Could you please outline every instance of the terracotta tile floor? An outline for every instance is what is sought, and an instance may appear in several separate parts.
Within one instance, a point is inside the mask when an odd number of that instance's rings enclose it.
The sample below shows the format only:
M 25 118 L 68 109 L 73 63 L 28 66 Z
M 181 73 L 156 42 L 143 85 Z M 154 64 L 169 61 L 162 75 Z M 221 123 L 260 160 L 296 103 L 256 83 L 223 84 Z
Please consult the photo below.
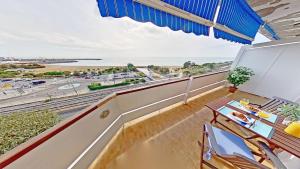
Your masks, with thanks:
M 127 124 L 111 142 L 104 153 L 96 159 L 90 168 L 99 169 L 172 169 L 198 169 L 199 165 L 200 151 L 197 142 L 202 136 L 201 132 L 202 130 L 203 124 L 210 121 L 212 117 L 212 113 L 205 106 L 205 104 L 218 98 L 226 96 L 234 99 L 249 98 L 251 102 L 260 104 L 266 102 L 265 98 L 252 95 L 242 92 L 238 92 L 234 94 L 229 94 L 225 88 L 220 88 L 200 96 L 190 101 L 187 105 L 180 104 L 169 109 L 158 112 L 155 116 L 145 117 L 134 122 Z M 219 167 L 217 168 L 232 168 L 232 167 L 217 159 L 213 159 L 210 161 Z M 236 128 L 233 124 L 231 128 Z

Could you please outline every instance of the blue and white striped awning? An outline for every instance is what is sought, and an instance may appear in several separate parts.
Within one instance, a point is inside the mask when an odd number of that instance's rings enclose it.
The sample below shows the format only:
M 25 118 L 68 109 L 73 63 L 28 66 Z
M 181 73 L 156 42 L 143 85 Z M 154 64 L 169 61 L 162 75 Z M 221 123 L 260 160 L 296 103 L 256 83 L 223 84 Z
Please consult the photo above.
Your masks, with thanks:
M 227 27 L 251 38 L 254 38 L 260 27 L 264 22 L 262 20 L 251 8 L 247 3 L 245 0 L 222 0 L 221 3 L 219 13 L 217 20 L 217 24 L 218 23 Z M 221 38 L 234 41 L 237 42 L 249 44 L 251 43 L 251 41 L 232 35 L 216 28 L 214 28 L 215 36 L 217 38 Z
M 176 31 L 181 30 L 187 33 L 193 33 L 197 35 L 204 35 L 208 36 L 210 27 L 214 27 L 215 37 L 245 44 L 251 44 L 258 30 L 264 23 L 261 19 L 249 6 L 245 0 L 97 0 L 101 16 L 106 17 L 110 16 L 112 17 L 119 18 L 127 16 L 134 20 L 141 22 L 150 22 L 161 27 L 168 27 L 172 30 Z M 218 6 L 220 6 L 218 11 Z M 218 16 L 216 16 L 218 12 Z
M 142 4 L 132 0 L 98 0 L 98 5 L 100 10 L 101 16 L 105 17 L 109 16 L 117 18 L 128 16 L 130 18 L 140 22 L 151 22 L 156 25 L 162 27 L 168 27 L 172 30 L 176 31 L 181 30 L 187 33 L 193 33 L 197 35 L 209 35 L 209 26 L 203 25 L 181 17 L 173 15 L 164 11 L 157 9 L 153 7 Z M 212 21 L 213 17 L 213 14 L 216 10 L 218 4 L 218 0 L 198 0 L 197 4 L 192 9 L 191 5 L 184 0 L 180 1 L 166 0 L 165 3 L 178 8 L 184 10 Z M 201 10 L 200 6 L 208 6 L 207 10 Z M 196 0 L 194 0 L 193 5 Z

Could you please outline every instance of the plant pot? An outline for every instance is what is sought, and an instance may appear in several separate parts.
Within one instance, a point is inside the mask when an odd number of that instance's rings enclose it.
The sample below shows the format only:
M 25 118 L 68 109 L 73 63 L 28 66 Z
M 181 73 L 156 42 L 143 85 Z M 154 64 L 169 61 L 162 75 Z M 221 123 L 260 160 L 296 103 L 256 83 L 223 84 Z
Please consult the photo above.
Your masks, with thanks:
M 234 86 L 230 86 L 228 89 L 230 93 L 232 93 L 236 92 L 236 91 L 238 88 Z

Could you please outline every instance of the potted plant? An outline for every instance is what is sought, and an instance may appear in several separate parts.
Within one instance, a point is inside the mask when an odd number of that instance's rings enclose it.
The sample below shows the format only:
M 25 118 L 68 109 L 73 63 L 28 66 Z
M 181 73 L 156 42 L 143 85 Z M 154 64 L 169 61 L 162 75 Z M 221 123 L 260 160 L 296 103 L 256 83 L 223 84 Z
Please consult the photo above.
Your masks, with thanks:
M 278 114 L 283 116 L 285 117 L 284 122 L 292 122 L 299 121 L 300 119 L 300 106 L 295 104 L 294 105 L 292 104 L 287 104 L 289 105 L 284 105 L 279 108 L 278 109 L 279 113 Z
M 234 93 L 239 85 L 243 84 L 249 80 L 250 80 L 250 77 L 254 75 L 254 73 L 250 68 L 244 67 L 240 66 L 242 67 L 237 67 L 229 72 L 229 74 L 227 78 L 228 82 L 229 82 L 233 85 L 229 87 L 229 92 Z

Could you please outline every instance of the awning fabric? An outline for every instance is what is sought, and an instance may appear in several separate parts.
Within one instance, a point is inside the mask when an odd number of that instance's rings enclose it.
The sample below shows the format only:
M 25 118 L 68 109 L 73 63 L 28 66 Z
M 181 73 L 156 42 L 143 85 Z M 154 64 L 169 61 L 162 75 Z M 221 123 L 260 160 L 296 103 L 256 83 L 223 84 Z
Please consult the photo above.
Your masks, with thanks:
M 220 0 L 164 0 L 164 2 L 188 12 L 206 19 L 213 21 L 214 17 L 219 1 Z
M 222 0 L 217 21 L 218 24 L 224 25 L 232 29 L 249 37 L 254 38 L 260 27 L 264 22 L 262 20 L 249 6 L 245 0 Z M 222 31 L 215 28 L 214 27 L 215 37 L 217 38 L 221 38 L 226 39 L 232 41 L 249 44 L 251 44 L 251 41 L 243 39 Z
M 249 44 L 253 43 L 249 40 L 238 37 L 223 31 L 219 30 L 215 28 L 214 29 L 214 34 L 215 38 L 219 39 L 220 38 L 228 40 L 234 42 L 236 42 L 244 44 Z
M 135 1 L 139 0 L 97 0 L 101 16 L 106 17 L 110 16 L 112 17 L 119 18 L 127 16 L 132 19 L 141 22 L 150 22 L 161 27 L 168 27 L 172 30 L 176 31 L 181 30 L 187 33 L 193 33 L 197 35 L 209 35 L 209 28 L 214 24 L 208 25 L 207 23 L 206 25 L 201 22 L 194 21 L 188 18 L 181 17 L 181 15 L 172 15 L 165 7 L 160 9 L 160 10 Z M 215 37 L 245 44 L 251 44 L 251 38 L 254 38 L 260 26 L 264 23 L 261 19 L 249 6 L 245 0 L 222 0 L 216 23 L 231 29 L 235 32 L 250 37 L 247 39 L 241 38 L 244 36 L 237 36 L 225 30 L 221 30 L 214 28 Z M 152 0 L 149 2 L 162 2 L 181 12 L 187 13 L 204 19 L 211 23 L 213 23 L 220 0 Z
M 168 27 L 172 30 L 176 31 L 181 30 L 187 33 L 193 33 L 197 35 L 209 35 L 209 27 L 204 25 L 200 24 L 181 18 L 153 8 L 130 0 L 98 0 L 98 6 L 100 10 L 101 16 L 105 17 L 109 16 L 119 18 L 127 16 L 134 20 L 141 22 L 151 22 L 156 25 L 162 27 Z M 213 17 L 211 13 L 216 9 L 218 0 L 191 0 L 189 4 L 184 0 L 181 1 L 169 0 L 164 1 L 169 4 L 194 13 L 203 17 L 211 20 Z M 195 5 L 194 9 L 190 6 L 191 2 L 196 4 L 196 2 L 201 5 L 206 6 L 207 10 L 206 12 L 203 10 L 197 9 Z

